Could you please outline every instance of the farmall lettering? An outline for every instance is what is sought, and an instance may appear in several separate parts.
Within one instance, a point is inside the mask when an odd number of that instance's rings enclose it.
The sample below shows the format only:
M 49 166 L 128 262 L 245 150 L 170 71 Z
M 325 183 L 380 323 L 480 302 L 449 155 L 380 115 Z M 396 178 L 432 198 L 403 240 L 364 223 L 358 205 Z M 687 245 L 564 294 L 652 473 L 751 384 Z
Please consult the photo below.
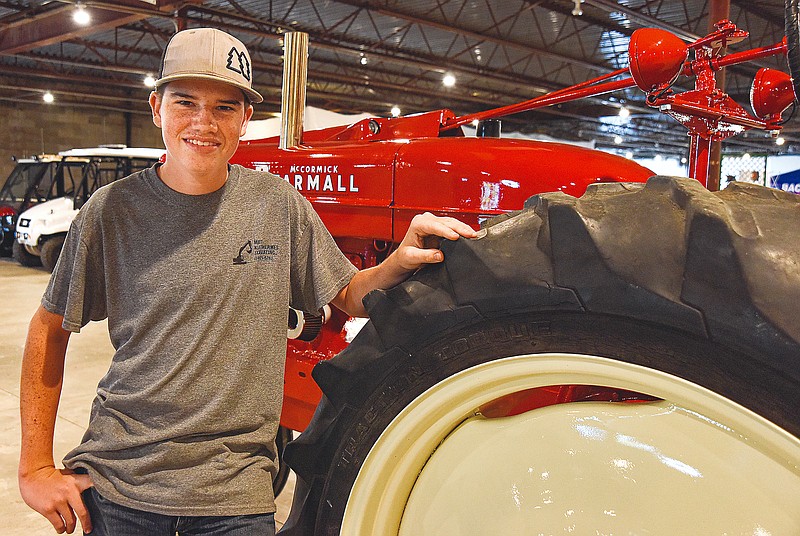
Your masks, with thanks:
M 320 192 L 343 193 L 359 191 L 354 174 L 340 171 L 340 165 L 299 165 L 293 164 L 288 166 L 288 172 L 285 171 L 286 166 L 279 166 L 285 170 L 271 169 L 269 164 L 255 166 L 257 170 L 271 172 L 281 177 L 301 192 Z

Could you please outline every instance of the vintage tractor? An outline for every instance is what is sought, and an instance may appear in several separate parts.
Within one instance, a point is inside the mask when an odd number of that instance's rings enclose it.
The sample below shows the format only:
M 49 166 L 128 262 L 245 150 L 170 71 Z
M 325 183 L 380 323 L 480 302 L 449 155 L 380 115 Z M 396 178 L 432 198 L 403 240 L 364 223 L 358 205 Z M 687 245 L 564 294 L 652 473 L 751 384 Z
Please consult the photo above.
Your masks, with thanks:
M 779 132 L 783 113 L 799 93 L 788 74 L 759 70 L 752 91 L 752 116 L 715 86 L 715 72 L 724 66 L 787 52 L 796 87 L 800 70 L 797 0 L 787 1 L 787 39 L 770 47 L 724 56 L 724 46 L 747 35 L 726 20 L 713 33 L 689 45 L 661 30 L 639 30 L 631 36 L 629 69 L 517 105 L 461 117 L 444 110 L 397 119 L 368 119 L 347 127 L 305 133 L 300 144 L 263 140 L 242 144 L 234 161 L 282 176 L 310 199 L 342 249 L 359 268 L 380 263 L 403 234 L 412 215 L 425 210 L 454 215 L 482 228 L 478 239 L 444 243 L 445 263 L 424 269 L 393 289 L 372 292 L 365 300 L 371 319 L 365 326 L 334 311 L 290 312 L 283 428 L 306 431 L 286 448 L 285 457 L 299 476 L 291 516 L 281 533 L 327 535 L 595 533 L 794 534 L 800 532 L 800 253 L 793 233 L 800 222 L 800 197 L 751 185 L 734 184 L 720 193 L 705 190 L 710 143 L 751 128 Z M 636 85 L 647 94 L 647 102 L 689 127 L 692 180 L 650 176 L 649 170 L 610 155 L 554 144 L 459 135 L 460 125 Z M 679 93 L 672 86 L 679 76 L 695 76 L 695 90 Z
M 380 264 L 403 237 L 414 215 L 426 211 L 456 217 L 476 227 L 490 218 L 522 209 L 526 199 L 538 193 L 559 191 L 572 196 L 582 196 L 590 184 L 646 181 L 653 173 L 635 162 L 615 155 L 565 144 L 496 137 L 498 125 L 490 120 L 479 125 L 480 137 L 466 138 L 458 127 L 443 129 L 442 125 L 459 119 L 448 109 L 406 117 L 365 119 L 352 125 L 304 132 L 302 143 L 281 149 L 278 138 L 242 142 L 231 162 L 278 175 L 296 187 L 310 201 L 343 252 L 359 270 Z M 307 426 L 322 395 L 311 374 L 315 365 L 340 353 L 365 324 L 361 319 L 352 319 L 337 310 L 328 308 L 323 311 L 306 312 L 290 310 L 283 410 L 278 438 L 279 451 L 291 436 L 290 430 L 303 431 Z M 284 463 L 275 486 L 280 489 L 289 471 Z

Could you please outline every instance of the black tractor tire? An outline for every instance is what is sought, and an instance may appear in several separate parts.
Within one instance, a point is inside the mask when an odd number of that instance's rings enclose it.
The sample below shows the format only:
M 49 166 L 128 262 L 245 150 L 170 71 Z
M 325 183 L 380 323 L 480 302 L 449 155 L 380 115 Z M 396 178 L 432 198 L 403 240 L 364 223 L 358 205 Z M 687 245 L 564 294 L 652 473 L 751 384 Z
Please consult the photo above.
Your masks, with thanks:
M 47 239 L 40 247 L 40 252 L 41 264 L 48 272 L 52 273 L 54 270 L 63 247 L 65 240 L 65 236 L 61 235 L 57 235 Z
M 285 449 L 285 458 L 298 476 L 292 511 L 281 535 L 337 535 L 351 489 L 369 450 L 395 416 L 430 387 L 456 373 L 482 363 L 511 356 L 550 353 L 586 354 L 655 369 L 691 382 L 738 403 L 800 438 L 800 250 L 793 236 L 800 223 L 800 196 L 753 185 L 734 183 L 724 191 L 712 193 L 693 180 L 653 176 L 646 184 L 604 184 L 591 186 L 580 199 L 557 193 L 532 197 L 521 212 L 488 221 L 479 239 L 443 243 L 445 263 L 425 268 L 392 290 L 372 292 L 365 300 L 371 319 L 351 345 L 334 359 L 319 363 L 312 373 L 324 394 L 309 428 Z
M 28 267 L 36 267 L 41 266 L 41 261 L 40 257 L 32 254 L 27 251 L 23 245 L 15 241 L 12 246 L 12 255 L 13 259 L 23 266 Z
M 288 480 L 291 469 L 283 460 L 283 455 L 286 445 L 293 439 L 292 430 L 279 425 L 276 437 L 276 447 L 279 458 L 279 469 L 274 478 L 272 484 L 274 497 L 277 497 L 283 490 Z

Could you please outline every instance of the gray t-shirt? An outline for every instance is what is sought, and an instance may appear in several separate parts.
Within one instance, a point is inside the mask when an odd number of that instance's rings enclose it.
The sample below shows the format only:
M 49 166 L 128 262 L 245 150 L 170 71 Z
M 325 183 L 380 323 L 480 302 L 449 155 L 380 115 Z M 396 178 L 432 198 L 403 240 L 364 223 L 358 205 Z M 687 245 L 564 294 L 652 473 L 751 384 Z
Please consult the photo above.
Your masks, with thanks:
M 217 192 L 194 197 L 173 191 L 158 178 L 154 167 L 97 190 L 75 219 L 42 302 L 47 310 L 64 316 L 63 328 L 76 332 L 89 321 L 107 318 L 111 342 L 116 350 L 108 372 L 100 382 L 92 408 L 89 426 L 81 444 L 64 458 L 65 467 L 87 469 L 100 495 L 128 507 L 170 515 L 241 515 L 274 511 L 271 478 L 276 469 L 275 436 L 281 410 L 288 306 L 314 312 L 330 301 L 357 271 L 338 248 L 309 203 L 286 182 L 274 176 L 231 165 L 227 183 Z

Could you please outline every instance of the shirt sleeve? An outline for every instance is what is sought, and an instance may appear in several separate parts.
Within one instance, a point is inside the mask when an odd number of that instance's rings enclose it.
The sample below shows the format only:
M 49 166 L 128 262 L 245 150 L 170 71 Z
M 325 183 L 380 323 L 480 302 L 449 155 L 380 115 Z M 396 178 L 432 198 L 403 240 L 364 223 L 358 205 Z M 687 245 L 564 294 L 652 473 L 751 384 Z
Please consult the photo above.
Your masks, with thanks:
M 296 237 L 293 241 L 291 268 L 291 292 L 290 305 L 297 309 L 312 312 L 316 312 L 333 299 L 343 287 L 347 285 L 358 270 L 343 254 L 311 205 L 306 199 L 299 196 L 294 201 L 298 210 Z
M 90 321 L 98 321 L 107 318 L 107 310 L 105 296 L 105 284 L 102 255 L 91 230 L 80 212 L 71 225 L 58 261 L 42 299 L 42 305 L 46 310 L 64 317 L 62 327 L 68 331 L 77 332 Z

